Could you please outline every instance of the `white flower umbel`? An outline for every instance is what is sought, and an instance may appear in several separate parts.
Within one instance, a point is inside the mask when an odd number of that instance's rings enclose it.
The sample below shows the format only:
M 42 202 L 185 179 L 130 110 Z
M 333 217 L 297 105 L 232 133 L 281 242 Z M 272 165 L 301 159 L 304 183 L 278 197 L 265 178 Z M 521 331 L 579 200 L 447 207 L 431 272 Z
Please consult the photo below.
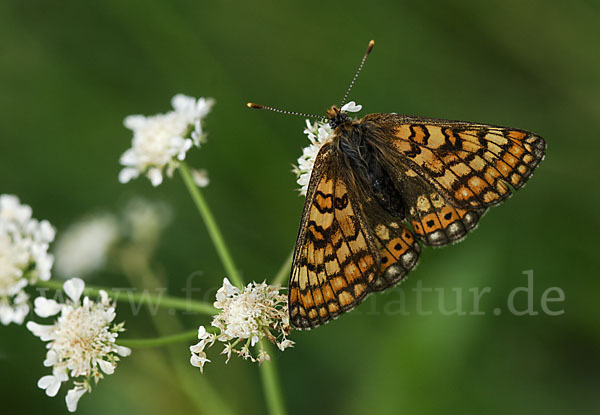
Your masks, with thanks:
M 287 296 L 279 293 L 280 285 L 273 286 L 265 283 L 250 283 L 242 291 L 234 286 L 225 278 L 222 286 L 217 292 L 214 306 L 222 311 L 213 317 L 212 326 L 216 328 L 216 332 L 208 332 L 204 326 L 199 327 L 198 337 L 200 341 L 189 348 L 192 354 L 190 361 L 192 365 L 198 367 L 202 370 L 205 363 L 211 361 L 207 359 L 205 349 L 212 346 L 217 340 L 225 344 L 222 354 L 227 355 L 227 362 L 233 353 L 245 359 L 260 363 L 271 358 L 260 345 L 257 355 L 252 355 L 251 348 L 264 338 L 275 344 L 282 351 L 295 344 L 286 337 L 292 329 L 289 324 Z
M 127 356 L 132 352 L 129 348 L 118 346 L 115 342 L 120 332 L 124 331 L 123 324 L 111 324 L 115 318 L 115 305 L 104 291 L 100 291 L 100 298 L 96 301 L 91 300 L 86 296 L 81 299 L 85 285 L 81 279 L 70 279 L 64 283 L 63 288 L 68 297 L 64 303 L 59 303 L 54 300 L 41 297 L 35 298 L 35 313 L 42 318 L 59 315 L 53 325 L 42 325 L 29 320 L 26 327 L 42 340 L 48 342 L 46 358 L 43 363 L 45 367 L 52 367 L 52 375 L 43 376 L 38 382 L 38 387 L 45 390 L 48 396 L 55 396 L 63 383 L 72 380 L 72 388 L 67 392 L 66 399 L 68 411 L 75 412 L 80 397 L 86 392 L 91 392 L 92 384 L 96 384 L 105 375 L 113 374 L 120 356 Z
M 331 141 L 334 132 L 328 121 L 315 121 L 312 125 L 307 118 L 304 132 L 308 137 L 310 141 L 309 145 L 303 149 L 303 154 L 297 161 L 298 164 L 294 166 L 293 171 L 297 176 L 297 182 L 300 186 L 299 191 L 301 195 L 306 196 L 311 175 L 317 155 L 323 145 Z M 341 112 L 357 112 L 361 110 L 362 106 L 356 104 L 353 100 L 341 107 Z
M 101 270 L 106 263 L 109 250 L 119 240 L 119 227 L 118 220 L 111 214 L 106 213 L 87 217 L 69 226 L 65 231 L 61 233 L 56 243 L 54 252 L 56 259 L 55 272 L 62 277 L 85 276 Z
M 54 257 L 48 253 L 49 244 L 54 240 L 55 232 L 50 223 L 44 220 L 40 222 L 32 218 L 32 210 L 29 206 L 21 204 L 17 196 L 7 195 L 0 195 L 0 322 L 5 325 L 13 322 L 21 325 L 29 311 L 28 295 L 22 290 L 29 284 L 35 283 L 38 279 L 49 280 Z
M 210 111 L 214 103 L 212 99 L 201 98 L 197 99 L 180 94 L 172 98 L 173 111 L 152 116 L 132 115 L 125 118 L 124 123 L 126 127 L 133 131 L 132 147 L 121 156 L 120 162 L 124 166 L 119 175 L 120 183 L 126 183 L 142 174 L 146 175 L 154 186 L 158 186 L 163 180 L 163 171 L 166 167 L 166 173 L 170 178 L 179 161 L 185 160 L 186 152 L 193 146 L 200 146 L 205 140 L 205 135 L 202 129 L 202 120 Z

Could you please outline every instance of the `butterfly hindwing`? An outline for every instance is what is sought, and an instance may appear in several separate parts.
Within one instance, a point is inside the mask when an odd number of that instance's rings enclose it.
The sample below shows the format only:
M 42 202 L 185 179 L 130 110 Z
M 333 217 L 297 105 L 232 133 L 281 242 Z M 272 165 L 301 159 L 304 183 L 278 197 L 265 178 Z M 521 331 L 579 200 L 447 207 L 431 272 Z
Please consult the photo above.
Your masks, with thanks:
M 410 205 L 408 214 L 410 222 L 419 240 L 425 244 L 433 246 L 441 246 L 450 243 L 457 242 L 464 238 L 468 232 L 475 228 L 479 220 L 484 213 L 486 209 L 468 208 L 463 209 L 450 205 L 432 186 L 429 190 L 417 195 Z
M 399 218 L 394 218 L 383 210 L 372 198 L 365 206 L 365 211 L 367 215 L 375 240 L 380 252 L 380 264 L 378 276 L 370 288 L 374 291 L 380 291 L 392 286 L 402 280 L 416 265 L 420 254 L 421 248 L 414 235 L 407 226 L 400 221 Z
M 523 186 L 545 155 L 546 144 L 542 138 L 527 131 L 474 123 L 412 117 L 390 114 L 370 114 L 360 121 L 383 131 L 388 140 L 379 140 L 377 145 L 385 147 L 390 159 L 432 184 L 447 202 L 456 207 L 469 208 L 486 208 L 500 203 L 510 196 L 512 189 L 518 189 Z
M 379 252 L 364 219 L 352 185 L 340 168 L 332 151 L 325 145 L 321 149 L 317 157 L 310 182 L 294 254 L 289 289 L 289 309 L 291 321 L 298 328 L 311 328 L 322 324 L 357 305 L 368 294 L 370 285 L 374 282 L 380 261 Z
M 474 229 L 486 210 L 485 208 L 463 207 L 457 207 L 450 204 L 438 190 L 419 176 L 398 165 L 390 168 L 399 179 L 399 186 L 403 189 L 403 195 L 407 208 L 407 220 L 411 225 L 418 240 L 426 245 L 435 246 L 441 246 L 451 243 L 457 242 L 465 237 L 468 232 Z

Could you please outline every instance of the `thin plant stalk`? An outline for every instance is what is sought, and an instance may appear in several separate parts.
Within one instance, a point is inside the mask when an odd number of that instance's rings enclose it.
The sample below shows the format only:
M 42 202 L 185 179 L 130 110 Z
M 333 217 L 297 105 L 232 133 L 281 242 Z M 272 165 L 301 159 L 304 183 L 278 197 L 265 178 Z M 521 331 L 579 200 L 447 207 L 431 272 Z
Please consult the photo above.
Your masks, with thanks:
M 244 285 L 241 276 L 231 256 L 214 217 L 199 188 L 195 183 L 189 168 L 185 162 L 181 162 L 178 169 L 187 188 L 207 228 L 209 234 L 226 272 L 231 281 L 241 289 Z
M 104 290 L 112 298 L 117 301 L 124 302 L 135 302 L 139 304 L 145 304 L 152 307 L 160 307 L 180 310 L 188 312 L 195 312 L 208 315 L 213 315 L 217 313 L 217 309 L 207 302 L 160 295 L 152 295 L 147 292 L 134 292 L 128 288 L 114 289 L 96 286 L 85 285 L 84 294 L 91 296 L 98 296 L 100 290 Z M 58 290 L 63 290 L 63 282 L 54 280 L 42 281 L 40 280 L 36 282 L 36 286 Z
M 280 386 L 280 380 L 279 382 L 275 361 L 272 359 L 262 363 L 259 368 L 268 411 L 269 415 L 285 415 L 286 413 L 283 397 Z M 261 340 L 260 345 L 271 356 L 270 348 L 271 349 L 270 345 L 268 342 Z
M 230 414 L 234 413 L 227 403 L 206 379 L 199 374 L 189 365 L 189 350 L 171 342 L 165 349 L 168 361 L 174 373 L 174 377 L 178 382 L 182 390 L 188 398 L 196 407 L 199 413 L 209 413 Z M 125 275 L 133 285 L 139 286 L 143 285 L 149 289 L 155 289 L 161 286 L 160 279 L 150 264 L 147 253 L 136 249 L 124 250 L 126 254 L 122 256 L 121 263 Z M 173 331 L 184 331 L 177 317 L 165 312 L 161 313 L 151 313 L 151 317 L 158 333 L 163 337 L 170 336 Z M 186 351 L 188 359 L 181 359 Z
M 131 348 L 147 348 L 164 346 L 164 345 L 192 340 L 197 338 L 198 330 L 194 330 L 186 331 L 181 333 L 154 338 L 142 339 L 118 339 L 117 342 L 120 346 L 125 346 Z

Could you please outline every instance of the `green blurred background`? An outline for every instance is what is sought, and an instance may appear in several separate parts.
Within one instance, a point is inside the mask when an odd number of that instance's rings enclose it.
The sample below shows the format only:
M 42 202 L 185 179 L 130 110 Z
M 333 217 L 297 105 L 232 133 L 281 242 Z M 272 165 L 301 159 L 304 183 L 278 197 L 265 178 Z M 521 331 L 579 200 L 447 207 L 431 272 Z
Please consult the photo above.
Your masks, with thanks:
M 548 141 L 548 155 L 527 187 L 483 219 L 478 230 L 460 244 L 442 249 L 424 249 L 420 265 L 401 287 L 369 298 L 357 310 L 316 331 L 293 333 L 296 348 L 274 356 L 289 413 L 408 414 L 469 413 L 599 413 L 600 323 L 598 316 L 598 163 L 600 115 L 600 5 L 598 1 L 535 1 L 507 0 L 335 2 L 311 1 L 111 1 L 95 2 L 4 1 L 0 3 L 0 179 L 0 193 L 14 193 L 33 208 L 35 217 L 49 219 L 60 231 L 89 211 L 117 210 L 134 194 L 171 203 L 175 217 L 160 243 L 155 260 L 163 268 L 170 294 L 179 296 L 187 276 L 196 271 L 204 272 L 194 283 L 205 290 L 218 286 L 225 275 L 202 223 L 178 175 L 154 189 L 144 177 L 126 185 L 118 184 L 119 157 L 130 145 L 131 133 L 121 125 L 126 114 L 166 112 L 173 94 L 214 97 L 218 103 L 206 120 L 209 144 L 188 154 L 191 165 L 208 169 L 212 184 L 204 191 L 246 281 L 272 278 L 294 243 L 303 202 L 290 169 L 306 143 L 303 119 L 247 110 L 247 100 L 316 114 L 340 100 L 370 38 L 378 42 L 351 96 L 368 112 L 392 112 L 513 126 L 537 132 Z M 234 358 L 226 367 L 215 346 L 203 376 L 188 364 L 188 343 L 170 349 L 137 350 L 79 403 L 79 414 L 193 413 L 200 406 L 209 414 L 216 394 L 237 413 L 260 414 L 266 411 L 257 366 Z M 35 384 L 49 370 L 41 365 L 45 346 L 22 326 L 0 327 L 0 400 L 3 413 L 65 413 L 64 392 L 50 399 Z M 540 296 L 548 287 L 561 287 L 567 299 L 550 307 L 565 310 L 561 316 L 515 316 L 505 312 L 509 291 L 527 283 L 522 271 L 534 269 L 534 306 L 540 312 Z M 480 306 L 485 316 L 445 316 L 438 310 L 438 292 L 423 294 L 424 309 L 434 311 L 428 316 L 416 315 L 416 283 L 445 290 L 450 309 L 455 288 L 462 289 L 464 310 L 472 309 L 471 287 L 491 287 Z M 125 309 L 118 317 L 127 320 L 129 338 L 156 335 L 147 314 L 136 318 Z M 180 316 L 182 326 L 189 329 L 207 322 L 206 316 Z M 127 287 L 117 272 L 90 282 Z M 180 377 L 198 397 L 195 405 L 176 380 Z M 398 314 L 400 293 L 404 293 L 407 315 Z M 178 353 L 185 370 L 177 372 L 171 358 Z M 526 308 L 525 294 L 517 296 L 517 309 Z

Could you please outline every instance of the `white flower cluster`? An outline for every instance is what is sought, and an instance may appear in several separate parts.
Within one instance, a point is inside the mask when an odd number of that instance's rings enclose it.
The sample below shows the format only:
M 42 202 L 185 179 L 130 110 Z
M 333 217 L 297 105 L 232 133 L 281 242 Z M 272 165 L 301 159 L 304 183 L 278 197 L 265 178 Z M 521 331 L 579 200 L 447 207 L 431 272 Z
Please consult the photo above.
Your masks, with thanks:
M 59 315 L 54 324 L 45 326 L 29 320 L 27 327 L 33 334 L 48 342 L 46 358 L 43 363 L 45 367 L 52 367 L 52 375 L 43 376 L 38 382 L 38 387 L 45 390 L 47 395 L 52 397 L 56 395 L 63 382 L 73 379 L 73 387 L 67 392 L 66 399 L 67 408 L 71 412 L 75 411 L 79 400 L 84 393 L 91 391 L 92 380 L 96 383 L 106 374 L 113 374 L 120 356 L 129 356 L 131 349 L 115 344 L 119 332 L 124 331 L 123 324 L 111 324 L 116 316 L 114 303 L 109 298 L 106 292 L 100 291 L 99 301 L 92 301 L 86 296 L 81 300 L 85 285 L 81 279 L 70 279 L 64 283 L 63 288 L 69 298 L 64 304 L 42 297 L 35 298 L 35 313 L 42 318 Z
M 327 121 L 315 121 L 312 125 L 308 119 L 306 121 L 306 127 L 303 132 L 308 136 L 311 144 L 304 148 L 302 156 L 297 161 L 298 165 L 293 167 L 293 171 L 297 176 L 297 182 L 300 186 L 299 191 L 301 195 L 306 196 L 312 172 L 317 155 L 323 145 L 332 140 L 333 130 Z M 354 101 L 350 101 L 341 108 L 341 112 L 357 112 L 362 109 L 362 105 L 356 105 Z
M 38 279 L 49 280 L 54 257 L 48 253 L 49 244 L 54 240 L 55 232 L 49 222 L 33 219 L 31 207 L 20 204 L 18 197 L 11 195 L 0 195 L 0 322 L 5 325 L 13 322 L 21 325 L 29 312 L 28 295 L 24 292 L 24 288 Z
M 243 291 L 234 286 L 225 278 L 222 286 L 217 292 L 214 306 L 222 311 L 213 317 L 212 326 L 218 329 L 214 333 L 208 332 L 204 326 L 199 327 L 198 337 L 200 341 L 195 345 L 190 347 L 192 365 L 198 367 L 202 370 L 205 363 L 210 361 L 206 357 L 205 349 L 212 346 L 216 341 L 226 343 L 221 353 L 227 355 L 227 362 L 233 353 L 245 359 L 260 363 L 271 358 L 261 346 L 256 357 L 251 353 L 250 348 L 254 346 L 265 337 L 282 351 L 295 344 L 286 337 L 292 329 L 289 324 L 287 296 L 279 293 L 280 285 L 274 286 L 264 283 L 249 283 Z M 240 349 L 235 347 L 242 342 Z
M 124 125 L 134 132 L 132 147 L 121 156 L 120 162 L 124 166 L 119 175 L 120 183 L 126 183 L 144 173 L 155 187 L 163 182 L 163 170 L 166 166 L 167 175 L 171 177 L 173 172 L 178 165 L 178 161 L 185 160 L 186 152 L 193 146 L 199 147 L 206 139 L 202 129 L 202 120 L 210 111 L 214 103 L 213 99 L 200 98 L 197 100 L 179 93 L 171 99 L 173 111 L 152 116 L 132 115 L 125 118 Z
M 307 118 L 306 123 L 307 128 L 303 131 L 308 137 L 311 143 L 308 147 L 303 148 L 303 154 L 297 161 L 298 165 L 294 166 L 293 172 L 297 175 L 297 182 L 300 186 L 299 191 L 301 195 L 306 196 L 311 175 L 317 155 L 323 145 L 332 139 L 333 130 L 328 122 L 316 121 L 312 124 Z

